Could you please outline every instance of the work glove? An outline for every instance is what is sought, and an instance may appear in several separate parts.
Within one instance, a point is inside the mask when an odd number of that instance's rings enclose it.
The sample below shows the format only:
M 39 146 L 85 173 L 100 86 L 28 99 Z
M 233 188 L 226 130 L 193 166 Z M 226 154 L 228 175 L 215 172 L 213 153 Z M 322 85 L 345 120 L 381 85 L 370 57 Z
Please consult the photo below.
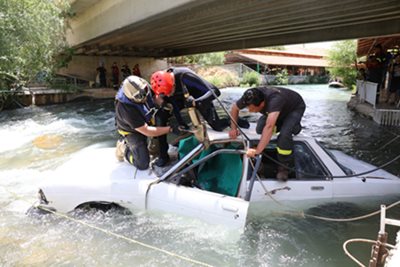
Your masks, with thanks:
M 173 110 L 173 107 L 171 103 L 167 103 L 165 102 L 162 106 L 162 107 L 168 114 L 172 114 Z
M 185 127 L 177 124 L 173 125 L 170 125 L 171 129 L 171 132 L 176 135 L 181 135 L 185 133 L 186 132 Z
M 189 97 L 185 99 L 185 106 L 186 108 L 195 107 L 196 103 L 195 105 L 195 99 L 191 96 L 189 96 Z

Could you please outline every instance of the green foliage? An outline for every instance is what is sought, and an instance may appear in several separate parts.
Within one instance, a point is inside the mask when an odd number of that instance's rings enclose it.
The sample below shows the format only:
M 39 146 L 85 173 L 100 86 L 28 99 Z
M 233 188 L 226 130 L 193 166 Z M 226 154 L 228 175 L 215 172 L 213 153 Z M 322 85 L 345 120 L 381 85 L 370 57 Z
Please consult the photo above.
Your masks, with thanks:
M 208 76 L 203 78 L 205 78 L 205 80 L 206 80 L 214 85 L 219 88 L 222 88 L 227 86 L 224 86 L 225 83 L 223 78 L 218 76 Z
M 327 75 L 322 75 L 320 76 L 316 76 L 316 84 L 327 84 L 329 81 L 329 76 Z
M 223 88 L 228 87 L 238 86 L 239 83 L 237 79 L 234 77 L 230 75 L 225 75 L 223 76 L 208 76 L 204 77 L 205 79 L 214 85 L 219 88 Z
M 225 57 L 224 56 L 226 52 L 216 52 L 212 53 L 209 53 L 199 54 L 184 56 L 173 58 L 170 60 L 176 63 L 183 64 L 197 64 L 205 66 L 216 65 L 222 65 L 224 61 Z
M 265 47 L 265 49 L 272 50 L 280 50 L 281 51 L 286 50 L 285 46 L 272 46 L 268 47 Z
M 258 86 L 260 83 L 260 76 L 258 72 L 253 71 L 251 72 L 245 72 L 242 79 L 240 83 L 243 86 L 251 86 L 249 87 Z
M 346 87 L 351 88 L 356 82 L 357 71 L 352 65 L 357 61 L 356 52 L 356 40 L 344 40 L 346 41 L 337 42 L 335 46 L 329 51 L 328 59 L 331 67 L 329 70 L 331 74 L 331 77 L 339 77 L 342 79 L 343 83 Z
M 57 65 L 57 55 L 66 49 L 64 16 L 67 15 L 68 5 L 66 0 L 54 1 L 32 0 L 1 0 L 0 5 L 0 72 L 14 76 L 20 84 L 28 82 L 34 78 L 39 71 L 51 73 Z M 2 88 L 3 90 L 10 88 Z M 4 80 L 1 85 L 4 85 Z
M 286 69 L 282 69 L 279 73 L 276 74 L 276 78 L 274 80 L 271 84 L 278 85 L 287 85 L 289 80 L 288 75 L 288 73 Z
M 82 89 L 78 86 L 70 83 L 64 78 L 53 78 L 48 82 L 52 89 L 60 89 L 64 91 L 64 92 L 73 93 L 80 92 L 81 90 Z
M 206 80 L 213 84 L 219 88 L 231 87 L 239 85 L 239 81 L 235 74 L 232 72 L 223 68 L 219 67 L 203 67 L 199 69 L 198 68 L 197 73 Z
M 316 75 L 309 75 L 306 80 L 308 84 L 327 84 L 329 81 L 329 76 L 325 75 L 326 76 Z
M 199 64 L 208 66 L 211 65 L 221 65 L 224 63 L 225 57 L 224 58 L 225 52 L 217 52 L 213 53 L 201 54 L 201 56 L 198 62 Z

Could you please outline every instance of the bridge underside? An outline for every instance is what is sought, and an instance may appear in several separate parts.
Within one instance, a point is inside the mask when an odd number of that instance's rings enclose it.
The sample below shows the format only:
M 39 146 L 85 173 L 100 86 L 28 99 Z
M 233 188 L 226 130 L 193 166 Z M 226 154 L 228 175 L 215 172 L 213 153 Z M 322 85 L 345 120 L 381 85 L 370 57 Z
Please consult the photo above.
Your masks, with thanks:
M 77 55 L 104 56 L 166 57 L 218 51 L 289 44 L 351 39 L 395 34 L 400 32 L 400 0 L 394 0 L 347 0 L 343 1 L 317 0 L 200 0 L 184 2 L 179 8 L 171 9 L 88 39 L 74 45 Z M 73 7 L 79 12 L 78 0 Z M 158 1 L 147 1 L 153 5 L 157 5 Z M 103 15 L 117 15 L 104 13 Z

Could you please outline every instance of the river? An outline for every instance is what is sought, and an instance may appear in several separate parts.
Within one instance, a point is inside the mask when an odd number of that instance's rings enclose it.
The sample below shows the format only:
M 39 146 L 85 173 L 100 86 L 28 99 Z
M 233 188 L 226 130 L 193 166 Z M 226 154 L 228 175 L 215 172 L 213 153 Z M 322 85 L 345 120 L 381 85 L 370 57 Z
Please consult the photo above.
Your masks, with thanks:
M 81 102 L 41 107 L 34 107 L 0 112 L 0 266 L 200 266 L 178 257 L 183 256 L 215 266 L 304 266 L 311 267 L 356 266 L 343 252 L 342 243 L 350 238 L 365 238 L 376 239 L 379 228 L 379 217 L 348 223 L 336 223 L 279 214 L 251 222 L 242 235 L 221 226 L 208 226 L 198 221 L 163 213 L 152 214 L 139 210 L 131 215 L 117 210 L 104 211 L 73 212 L 73 218 L 106 230 L 107 233 L 55 215 L 27 216 L 25 212 L 36 199 L 37 188 L 43 178 L 52 175 L 53 171 L 80 150 L 88 146 L 113 146 L 117 138 L 114 127 L 113 100 L 103 101 Z M 300 93 L 306 101 L 307 107 L 302 123 L 303 133 L 315 137 L 329 148 L 336 149 L 379 166 L 397 156 L 400 150 L 400 128 L 381 127 L 370 120 L 348 110 L 346 104 L 350 97 L 350 92 L 321 85 L 288 86 Z M 365 214 L 373 211 L 343 203 L 326 207 L 317 207 L 311 210 L 313 214 L 332 217 L 351 217 Z M 370 252 L 370 245 L 353 245 L 351 250 L 367 264 Z M 223 91 L 224 103 L 231 103 L 240 96 L 244 89 L 230 88 Z M 167 254 L 112 235 L 110 232 L 171 252 Z M 385 169 L 400 176 L 400 163 L 396 162 Z M 400 208 L 396 207 L 388 212 L 388 216 L 400 216 Z M 396 229 L 390 228 L 390 242 L 394 242 Z M 50 140 L 50 145 L 45 143 Z

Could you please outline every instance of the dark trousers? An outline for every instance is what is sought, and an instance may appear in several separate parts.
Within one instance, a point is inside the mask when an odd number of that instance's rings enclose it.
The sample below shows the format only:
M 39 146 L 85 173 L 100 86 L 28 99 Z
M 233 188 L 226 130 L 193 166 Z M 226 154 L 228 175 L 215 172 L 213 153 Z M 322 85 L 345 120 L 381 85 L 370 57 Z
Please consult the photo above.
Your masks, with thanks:
M 212 100 L 206 100 L 198 103 L 196 107 L 197 109 L 203 117 L 208 123 L 211 127 L 213 129 L 217 131 L 222 131 L 229 126 L 230 122 L 229 123 L 229 119 L 220 119 L 218 115 Z
M 300 123 L 306 107 L 301 107 L 288 114 L 282 122 L 277 126 L 279 134 L 277 140 L 278 160 L 288 166 L 293 166 L 293 135 L 297 135 L 301 130 L 301 125 Z M 259 119 L 257 123 L 256 132 L 259 134 L 261 134 L 266 122 L 267 116 L 263 114 Z
M 148 168 L 149 166 L 150 157 L 149 155 L 149 151 L 147 147 L 147 137 L 139 133 L 132 133 L 124 137 L 127 145 L 127 148 L 125 152 L 125 157 L 128 162 L 133 165 L 138 169 L 140 170 L 144 170 Z
M 169 159 L 168 151 L 169 147 L 167 140 L 167 135 L 164 135 L 157 137 L 159 150 L 159 158 L 164 159 L 162 160 L 168 161 Z M 171 116 L 170 112 L 165 110 L 161 108 L 157 112 L 155 118 L 156 126 L 167 126 L 168 122 L 168 121 Z

